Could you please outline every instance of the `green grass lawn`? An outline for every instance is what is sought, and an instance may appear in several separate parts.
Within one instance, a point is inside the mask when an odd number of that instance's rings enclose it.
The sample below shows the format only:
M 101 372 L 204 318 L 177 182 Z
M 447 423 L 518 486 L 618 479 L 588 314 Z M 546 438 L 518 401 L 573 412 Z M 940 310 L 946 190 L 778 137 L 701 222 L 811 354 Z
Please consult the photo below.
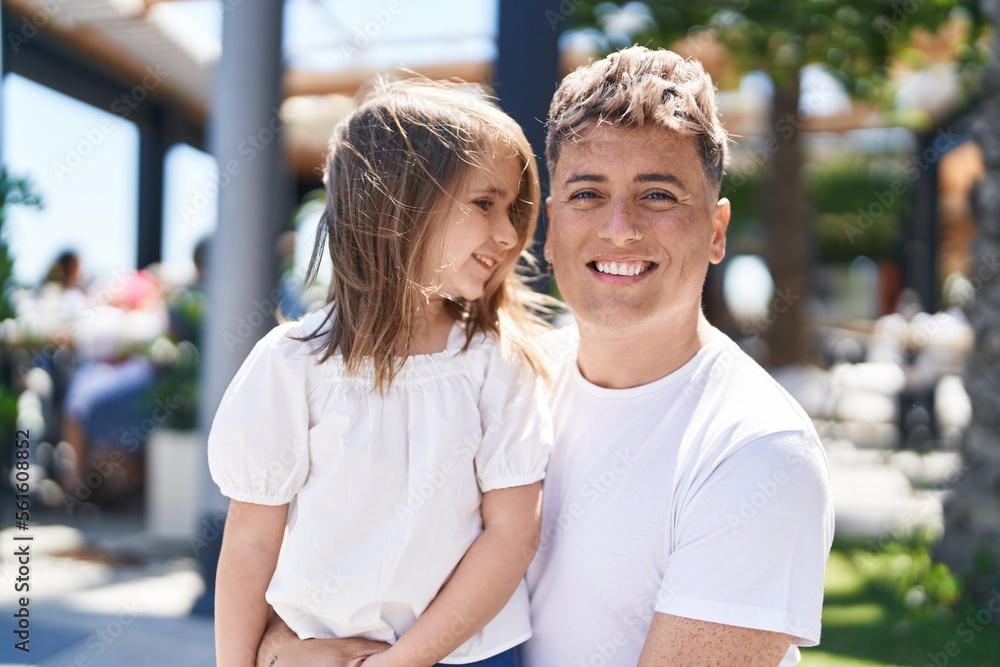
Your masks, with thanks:
M 974 604 L 960 599 L 957 584 L 942 566 L 933 565 L 925 550 L 871 553 L 862 548 L 835 548 L 831 554 L 826 574 L 822 638 L 821 646 L 803 650 L 803 667 L 1000 667 L 1000 615 L 989 608 L 989 603 Z M 1000 610 L 1000 596 L 992 606 Z

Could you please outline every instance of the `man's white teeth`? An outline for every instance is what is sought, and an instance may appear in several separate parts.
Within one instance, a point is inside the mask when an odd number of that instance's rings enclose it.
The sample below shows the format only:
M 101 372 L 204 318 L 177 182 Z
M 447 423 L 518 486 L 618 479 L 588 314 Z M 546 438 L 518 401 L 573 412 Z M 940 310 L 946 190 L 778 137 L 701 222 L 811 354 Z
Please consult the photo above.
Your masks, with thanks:
M 643 273 L 649 269 L 651 263 L 645 262 L 633 262 L 627 263 L 605 262 L 595 262 L 596 267 L 599 272 L 612 275 L 629 276 L 633 276 Z

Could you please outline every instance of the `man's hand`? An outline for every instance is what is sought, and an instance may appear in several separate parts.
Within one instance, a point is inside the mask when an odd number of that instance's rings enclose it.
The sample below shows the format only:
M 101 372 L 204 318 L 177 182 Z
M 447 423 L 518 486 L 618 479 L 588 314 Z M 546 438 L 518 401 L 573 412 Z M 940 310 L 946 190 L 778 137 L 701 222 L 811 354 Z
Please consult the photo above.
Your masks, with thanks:
M 316 639 L 300 640 L 280 618 L 274 615 L 269 622 L 258 649 L 256 667 L 360 667 L 367 657 L 389 649 L 388 644 L 358 638 L 338 639 Z

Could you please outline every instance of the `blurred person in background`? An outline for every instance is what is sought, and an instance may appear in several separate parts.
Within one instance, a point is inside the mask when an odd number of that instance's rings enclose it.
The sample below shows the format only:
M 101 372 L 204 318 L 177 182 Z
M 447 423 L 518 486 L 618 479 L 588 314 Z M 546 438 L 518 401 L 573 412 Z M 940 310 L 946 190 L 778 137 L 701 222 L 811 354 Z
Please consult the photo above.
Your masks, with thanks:
M 163 294 L 153 266 L 94 285 L 88 294 L 87 316 L 81 319 L 75 331 L 77 365 L 67 391 L 63 408 L 62 437 L 64 444 L 59 448 L 60 475 L 67 507 L 92 498 L 104 497 L 108 501 L 139 491 L 142 478 L 142 448 L 149 434 L 150 392 L 156 379 L 155 365 L 141 352 L 144 345 L 166 332 L 168 320 Z

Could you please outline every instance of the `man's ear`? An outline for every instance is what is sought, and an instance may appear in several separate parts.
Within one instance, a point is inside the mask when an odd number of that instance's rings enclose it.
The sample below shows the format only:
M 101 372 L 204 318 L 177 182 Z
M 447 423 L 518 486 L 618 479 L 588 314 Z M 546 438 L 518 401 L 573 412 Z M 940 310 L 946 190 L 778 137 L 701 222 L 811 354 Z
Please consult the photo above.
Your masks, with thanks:
M 721 262 L 725 256 L 726 246 L 726 235 L 731 215 L 731 208 L 730 201 L 726 198 L 722 198 L 716 203 L 712 213 L 712 236 L 710 246 L 710 255 L 709 259 L 712 264 L 717 264 Z

